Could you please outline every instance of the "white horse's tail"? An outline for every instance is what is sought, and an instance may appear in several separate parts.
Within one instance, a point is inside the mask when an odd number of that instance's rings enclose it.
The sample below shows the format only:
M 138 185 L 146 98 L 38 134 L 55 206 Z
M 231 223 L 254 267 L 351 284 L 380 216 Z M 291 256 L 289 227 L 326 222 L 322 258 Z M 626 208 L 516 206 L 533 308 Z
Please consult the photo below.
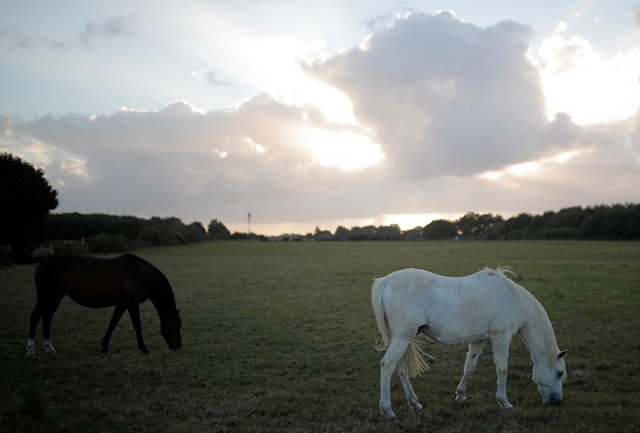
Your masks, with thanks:
M 386 278 L 379 278 L 374 280 L 371 297 L 372 304 L 376 320 L 377 327 L 381 336 L 381 340 L 376 343 L 376 349 L 380 351 L 386 351 L 391 341 L 391 331 L 388 324 L 383 303 L 383 296 L 386 284 Z M 429 366 L 424 358 L 429 357 L 420 346 L 418 342 L 414 338 L 403 356 L 408 366 L 408 372 L 411 377 L 417 376 L 429 370 Z

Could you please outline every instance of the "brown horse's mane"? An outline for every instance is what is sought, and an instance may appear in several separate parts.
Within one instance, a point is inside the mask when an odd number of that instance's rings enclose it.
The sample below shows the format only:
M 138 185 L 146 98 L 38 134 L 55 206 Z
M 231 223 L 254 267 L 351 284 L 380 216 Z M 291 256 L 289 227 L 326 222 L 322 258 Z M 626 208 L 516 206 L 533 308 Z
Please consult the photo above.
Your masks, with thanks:
M 127 253 L 122 256 L 137 262 L 147 273 L 149 273 L 159 282 L 158 287 L 160 290 L 157 294 L 170 301 L 170 306 L 174 311 L 176 310 L 175 297 L 170 284 L 166 276 L 157 268 L 149 262 L 142 258 L 133 254 Z M 154 295 L 153 291 L 150 295 L 150 299 L 155 305 L 154 299 Z

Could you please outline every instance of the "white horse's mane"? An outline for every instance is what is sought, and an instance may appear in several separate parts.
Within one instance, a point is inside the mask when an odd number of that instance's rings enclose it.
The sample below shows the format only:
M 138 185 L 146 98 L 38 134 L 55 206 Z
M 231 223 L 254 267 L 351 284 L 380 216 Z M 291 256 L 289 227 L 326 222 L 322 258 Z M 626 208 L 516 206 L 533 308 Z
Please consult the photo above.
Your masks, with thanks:
M 536 327 L 542 333 L 545 343 L 546 351 L 549 357 L 550 366 L 554 364 L 557 356 L 558 348 L 556 337 L 551 323 L 546 312 L 540 303 L 531 293 L 511 279 L 506 277 L 507 273 L 517 277 L 517 275 L 513 272 L 511 267 L 499 265 L 495 270 L 488 267 L 484 267 L 483 271 L 494 273 L 505 277 L 521 300 L 527 311 L 527 315 L 532 319 L 531 325 Z
M 497 274 L 502 276 L 506 276 L 505 274 L 509 273 L 510 274 L 517 277 L 517 276 L 511 269 L 513 268 L 510 266 L 504 266 L 501 264 L 495 269 L 493 269 L 487 266 L 481 270 Z

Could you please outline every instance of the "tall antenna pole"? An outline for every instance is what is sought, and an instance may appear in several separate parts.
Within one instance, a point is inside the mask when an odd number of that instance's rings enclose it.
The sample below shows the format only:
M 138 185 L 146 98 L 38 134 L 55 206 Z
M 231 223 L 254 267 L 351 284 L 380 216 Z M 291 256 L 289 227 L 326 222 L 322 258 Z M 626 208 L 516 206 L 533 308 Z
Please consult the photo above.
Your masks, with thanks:
M 248 219 L 248 234 L 251 234 L 251 214 L 249 211 L 247 215 Z

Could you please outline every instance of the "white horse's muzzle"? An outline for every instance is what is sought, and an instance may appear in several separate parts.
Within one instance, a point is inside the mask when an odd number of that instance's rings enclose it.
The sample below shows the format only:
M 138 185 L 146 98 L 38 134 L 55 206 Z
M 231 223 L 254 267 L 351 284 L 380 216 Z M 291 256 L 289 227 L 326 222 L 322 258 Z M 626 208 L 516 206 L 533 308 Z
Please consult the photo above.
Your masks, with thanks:
M 545 400 L 543 402 L 545 407 L 557 406 L 561 404 L 562 402 L 562 398 L 557 394 L 553 393 L 549 395 L 547 399 L 543 399 Z

